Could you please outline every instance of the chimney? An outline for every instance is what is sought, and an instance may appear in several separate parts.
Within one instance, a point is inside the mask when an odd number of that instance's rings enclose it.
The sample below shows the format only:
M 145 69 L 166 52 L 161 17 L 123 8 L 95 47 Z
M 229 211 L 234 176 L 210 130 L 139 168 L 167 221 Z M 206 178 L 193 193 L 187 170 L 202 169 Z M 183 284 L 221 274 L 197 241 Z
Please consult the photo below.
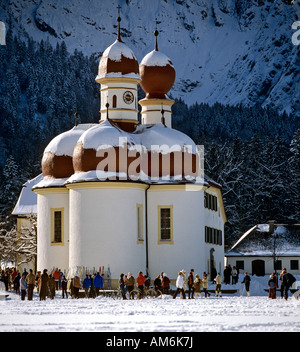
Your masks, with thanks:
M 269 233 L 272 234 L 274 233 L 274 225 L 275 221 L 273 220 L 269 220 Z

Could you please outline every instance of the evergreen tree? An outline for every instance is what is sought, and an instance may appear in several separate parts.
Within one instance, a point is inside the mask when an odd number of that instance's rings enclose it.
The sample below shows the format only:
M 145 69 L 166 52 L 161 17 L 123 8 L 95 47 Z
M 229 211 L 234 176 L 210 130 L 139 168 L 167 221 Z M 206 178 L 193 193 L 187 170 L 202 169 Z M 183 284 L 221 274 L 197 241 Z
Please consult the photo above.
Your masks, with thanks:
M 22 180 L 18 166 L 13 157 L 14 156 L 9 156 L 6 162 L 3 172 L 3 177 L 4 175 L 3 182 L 1 192 L 2 197 L 1 198 L 1 203 L 0 205 L 1 213 L 4 217 L 9 216 L 19 196 L 21 190 L 22 184 L 24 180 Z
M 300 219 L 300 160 L 300 128 L 295 133 L 294 137 L 290 144 L 290 149 L 291 155 L 289 159 L 290 180 L 288 190 L 289 188 L 289 197 L 290 219 L 295 222 L 299 223 Z

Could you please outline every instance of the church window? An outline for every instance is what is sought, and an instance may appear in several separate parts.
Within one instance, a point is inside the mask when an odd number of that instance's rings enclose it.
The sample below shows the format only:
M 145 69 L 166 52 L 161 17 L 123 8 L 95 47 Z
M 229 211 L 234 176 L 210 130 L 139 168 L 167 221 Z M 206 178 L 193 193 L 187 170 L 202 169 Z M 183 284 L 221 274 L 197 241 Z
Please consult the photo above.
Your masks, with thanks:
M 213 228 L 206 226 L 205 227 L 205 242 L 211 244 L 222 245 L 222 231 L 218 229 Z
M 141 204 L 137 204 L 137 243 L 143 243 L 144 239 L 143 230 L 143 205 Z
M 166 243 L 173 244 L 173 207 L 171 206 L 159 206 L 158 209 L 159 224 L 158 235 L 159 235 L 158 242 L 159 244 Z
M 214 211 L 216 211 L 218 210 L 218 206 L 217 197 L 209 193 L 205 192 L 204 193 L 204 207 Z
M 53 245 L 58 244 L 62 245 L 63 243 L 63 217 L 64 215 L 63 208 L 52 208 L 51 211 L 51 244 Z
M 113 100 L 112 104 L 113 108 L 116 108 L 117 106 L 117 96 L 115 95 L 113 95 Z

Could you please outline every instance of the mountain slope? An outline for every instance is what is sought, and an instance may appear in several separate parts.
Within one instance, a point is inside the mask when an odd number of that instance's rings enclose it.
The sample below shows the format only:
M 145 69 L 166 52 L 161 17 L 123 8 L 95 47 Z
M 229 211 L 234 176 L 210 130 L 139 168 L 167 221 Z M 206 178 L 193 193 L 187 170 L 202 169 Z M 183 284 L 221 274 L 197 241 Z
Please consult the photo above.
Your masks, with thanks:
M 205 102 L 212 104 L 217 101 L 226 104 L 255 104 L 276 106 L 280 111 L 294 112 L 299 111 L 300 101 L 300 63 L 299 46 L 293 45 L 291 39 L 293 32 L 291 28 L 293 22 L 300 18 L 300 4 L 289 5 L 289 1 L 245 0 L 151 0 L 112 0 L 26 0 L 3 0 L 0 6 L 0 19 L 16 34 L 26 37 L 26 34 L 38 41 L 48 39 L 53 45 L 64 40 L 69 51 L 80 50 L 88 55 L 95 53 L 101 54 L 115 39 L 117 23 L 117 5 L 121 5 L 121 32 L 123 40 L 134 52 L 140 62 L 145 55 L 154 48 L 154 39 L 155 19 L 161 22 L 158 26 L 160 33 L 158 38 L 159 50 L 166 54 L 173 62 L 176 70 L 176 81 L 171 93 L 173 97 L 182 97 L 188 105 L 197 102 Z

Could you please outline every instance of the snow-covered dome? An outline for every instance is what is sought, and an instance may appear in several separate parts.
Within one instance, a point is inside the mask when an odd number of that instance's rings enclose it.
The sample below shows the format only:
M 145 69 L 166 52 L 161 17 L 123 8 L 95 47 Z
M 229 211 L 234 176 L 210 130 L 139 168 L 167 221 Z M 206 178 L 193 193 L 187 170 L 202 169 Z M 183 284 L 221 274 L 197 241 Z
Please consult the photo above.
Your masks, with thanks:
M 106 120 L 83 133 L 79 139 L 74 150 L 73 157 L 74 172 L 85 172 L 99 169 L 101 161 L 108 157 L 118 157 L 121 152 L 120 149 L 129 148 L 136 144 L 130 133 L 124 131 L 115 124 L 109 120 Z M 110 165 L 116 165 L 116 162 L 109 160 Z M 117 165 L 114 171 L 118 172 Z M 127 156 L 127 149 L 126 154 Z
M 153 50 L 144 57 L 141 62 L 139 66 L 139 72 L 141 79 L 140 85 L 146 94 L 146 98 L 151 99 L 165 99 L 168 92 L 172 87 L 174 83 L 175 79 L 175 70 L 173 65 L 170 59 L 164 54 L 157 50 Z
M 157 124 L 139 125 L 134 133 L 137 144 L 139 142 L 143 147 L 143 151 L 146 151 L 148 155 L 147 160 L 148 170 L 142 170 L 149 176 L 162 178 L 168 176 L 172 179 L 179 176 L 182 181 L 188 176 L 193 176 L 197 169 L 199 162 L 197 152 L 197 147 L 192 139 L 183 133 L 174 129 L 167 127 L 161 123 Z M 145 161 L 141 165 L 146 166 Z
M 165 127 L 162 123 L 158 123 L 160 124 L 138 125 L 134 134 L 135 138 L 149 151 L 156 152 L 163 154 L 166 154 L 171 152 L 180 151 L 184 152 L 190 150 L 191 153 L 196 153 L 196 146 L 194 142 L 190 137 L 183 133 L 177 130 L 170 128 Z
M 135 78 L 139 79 L 139 67 L 138 62 L 132 50 L 128 47 L 119 39 L 118 39 L 105 50 L 101 58 L 98 69 L 98 74 L 96 78 L 96 82 L 104 78 L 118 78 L 120 77 Z
M 75 173 L 67 182 L 79 182 L 97 179 L 97 175 L 104 175 L 106 171 L 108 176 L 123 177 L 123 180 L 132 179 L 132 175 L 136 176 L 141 173 L 146 177 L 155 175 L 161 177 L 168 175 L 172 177 L 182 174 L 186 175 L 191 173 L 192 167 L 195 171 L 197 159 L 197 147 L 191 138 L 179 131 L 166 127 L 162 124 L 139 125 L 134 133 L 124 131 L 108 119 L 100 124 L 91 128 L 82 134 L 77 143 L 73 155 L 73 165 Z M 129 168 L 133 161 L 138 169 Z M 185 158 L 188 154 L 190 158 Z
M 52 139 L 45 149 L 42 160 L 42 171 L 44 177 L 61 178 L 66 178 L 71 176 L 74 173 L 72 160 L 73 152 L 74 148 L 80 136 L 88 129 L 95 125 L 93 124 L 80 124 L 67 131 L 62 133 Z

